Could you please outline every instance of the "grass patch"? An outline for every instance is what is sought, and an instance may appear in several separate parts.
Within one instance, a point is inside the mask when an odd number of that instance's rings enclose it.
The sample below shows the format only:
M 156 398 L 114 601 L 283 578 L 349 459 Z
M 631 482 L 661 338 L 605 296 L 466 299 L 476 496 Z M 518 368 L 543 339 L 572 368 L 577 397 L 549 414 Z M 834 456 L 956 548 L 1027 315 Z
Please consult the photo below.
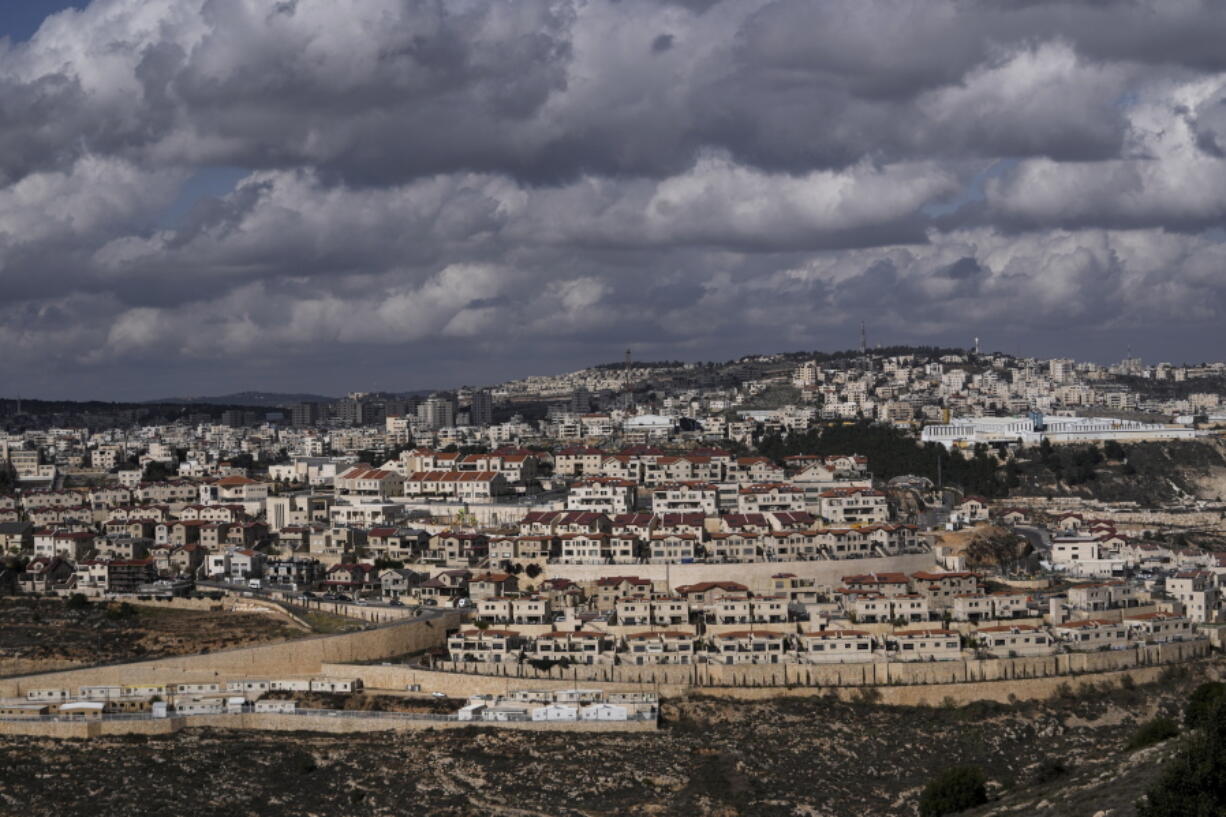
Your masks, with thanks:
M 362 629 L 364 625 L 362 622 L 321 611 L 311 611 L 307 612 L 297 612 L 298 617 L 307 623 L 316 634 L 335 634 L 352 632 Z

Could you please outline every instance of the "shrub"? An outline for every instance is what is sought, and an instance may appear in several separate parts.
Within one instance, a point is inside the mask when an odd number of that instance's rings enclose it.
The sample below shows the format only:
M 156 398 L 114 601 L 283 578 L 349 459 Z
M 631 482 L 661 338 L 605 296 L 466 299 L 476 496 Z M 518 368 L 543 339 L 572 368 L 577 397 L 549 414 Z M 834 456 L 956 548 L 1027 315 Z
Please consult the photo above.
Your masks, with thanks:
M 105 612 L 108 619 L 125 619 L 133 617 L 137 614 L 136 607 L 125 601 L 116 606 L 112 606 Z
M 1068 772 L 1068 768 L 1061 759 L 1048 757 L 1041 762 L 1035 772 L 1034 777 L 1034 782 L 1040 785 L 1064 776 Z
M 1218 682 L 1206 682 L 1197 687 L 1191 694 L 1185 707 L 1184 724 L 1190 728 L 1198 728 L 1206 725 L 1215 708 L 1226 700 L 1226 683 Z
M 1158 717 L 1141 725 L 1133 735 L 1125 748 L 1131 751 L 1151 746 L 1164 741 L 1179 734 L 1179 728 L 1175 721 L 1166 717 Z
M 82 610 L 86 609 L 90 606 L 90 602 L 84 594 L 80 593 L 72 593 L 65 602 L 66 609 L 71 610 Z
M 986 778 L 982 769 L 976 766 L 959 766 L 946 769 L 928 783 L 921 794 L 919 802 L 919 812 L 922 817 L 940 817 L 962 811 L 987 802 Z

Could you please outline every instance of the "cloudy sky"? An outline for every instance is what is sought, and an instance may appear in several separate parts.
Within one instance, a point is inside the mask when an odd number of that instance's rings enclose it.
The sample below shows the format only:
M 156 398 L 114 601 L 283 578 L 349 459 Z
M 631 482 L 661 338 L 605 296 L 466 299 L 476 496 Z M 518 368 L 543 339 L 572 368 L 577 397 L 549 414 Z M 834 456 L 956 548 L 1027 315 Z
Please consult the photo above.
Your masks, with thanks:
M 724 359 L 748 353 L 855 346 L 863 319 L 872 343 L 970 344 L 1026 355 L 1118 360 L 1129 346 L 1150 361 L 1221 359 L 1226 338 L 1226 4 L 1216 0 L 1015 0 L 811 0 L 95 0 L 91 3 L 6 0 L 0 15 L 0 233 L 0 395 L 129 399 L 250 389 L 337 392 L 482 383 L 619 359 L 629 346 L 638 358 Z

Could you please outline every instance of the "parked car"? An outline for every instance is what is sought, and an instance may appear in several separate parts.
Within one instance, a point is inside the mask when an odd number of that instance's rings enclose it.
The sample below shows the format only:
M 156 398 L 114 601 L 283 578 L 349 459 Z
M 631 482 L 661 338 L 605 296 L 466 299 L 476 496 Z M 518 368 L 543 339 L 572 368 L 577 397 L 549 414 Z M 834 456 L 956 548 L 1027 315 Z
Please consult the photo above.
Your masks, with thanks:
M 401 607 L 405 606 L 401 600 L 397 598 L 392 598 L 388 603 L 389 606 Z

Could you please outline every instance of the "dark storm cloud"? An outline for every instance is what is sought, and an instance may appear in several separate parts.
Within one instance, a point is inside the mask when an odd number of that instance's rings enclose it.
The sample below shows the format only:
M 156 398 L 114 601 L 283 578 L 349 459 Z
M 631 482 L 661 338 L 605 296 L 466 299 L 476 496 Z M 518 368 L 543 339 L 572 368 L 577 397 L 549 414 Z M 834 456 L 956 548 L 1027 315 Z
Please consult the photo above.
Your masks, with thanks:
M 1206 230 L 1226 222 L 1226 5 L 1192 0 L 982 3 L 965 0 L 798 0 L 559 2 L 356 0 L 101 0 L 50 19 L 32 41 L 0 49 L 0 376 L 49 393 L 68 393 L 68 382 L 115 393 L 139 388 L 132 364 L 168 379 L 156 391 L 198 391 L 193 375 L 259 387 L 316 355 L 322 392 L 367 387 L 361 368 L 383 353 L 440 373 L 439 345 L 477 381 L 533 372 L 529 359 L 570 367 L 616 356 L 628 345 L 659 357 L 711 358 L 751 349 L 847 346 L 860 319 L 911 342 L 965 342 L 973 333 L 1021 338 L 1079 327 L 1080 344 L 1134 327 L 1169 350 L 1222 341 L 1226 253 Z M 238 187 L 164 218 L 186 180 L 214 165 L 247 170 Z
M 964 257 L 959 259 L 938 273 L 952 279 L 961 280 L 965 280 L 983 274 L 984 270 L 977 260 L 971 257 Z
M 652 51 L 657 53 L 667 51 L 673 47 L 675 37 L 671 34 L 664 33 L 656 36 L 652 42 Z
M 681 169 L 702 148 L 725 148 L 744 160 L 775 169 L 841 167 L 866 154 L 898 160 L 938 152 L 1094 158 L 1118 153 L 1124 129 L 1111 105 L 1125 69 L 1066 65 L 1067 82 L 1018 88 L 1032 103 L 981 109 L 1032 44 L 1061 38 L 1061 13 L 1045 8 L 1020 13 L 969 11 L 962 3 L 738 2 L 689 18 L 640 1 L 577 7 L 527 0 L 515 4 L 299 3 L 293 14 L 265 14 L 258 4 L 163 0 L 170 23 L 153 38 L 145 28 L 124 28 L 123 3 L 101 1 L 12 55 L 22 77 L 5 90 L 16 115 L 5 118 L 0 137 L 26 148 L 13 153 L 9 173 L 41 167 L 35 146 L 48 153 L 117 152 L 254 167 L 321 166 L 365 182 L 458 170 L 503 171 L 537 181 L 581 173 L 654 174 Z M 615 39 L 657 24 L 676 29 L 655 38 L 653 49 L 673 53 L 671 60 L 642 65 L 630 49 L 593 47 L 589 41 L 607 28 Z M 39 49 L 52 50 L 57 35 L 85 53 L 65 61 L 39 62 Z M 90 79 L 90 58 L 116 63 L 114 75 Z M 689 28 L 686 48 L 665 48 Z

